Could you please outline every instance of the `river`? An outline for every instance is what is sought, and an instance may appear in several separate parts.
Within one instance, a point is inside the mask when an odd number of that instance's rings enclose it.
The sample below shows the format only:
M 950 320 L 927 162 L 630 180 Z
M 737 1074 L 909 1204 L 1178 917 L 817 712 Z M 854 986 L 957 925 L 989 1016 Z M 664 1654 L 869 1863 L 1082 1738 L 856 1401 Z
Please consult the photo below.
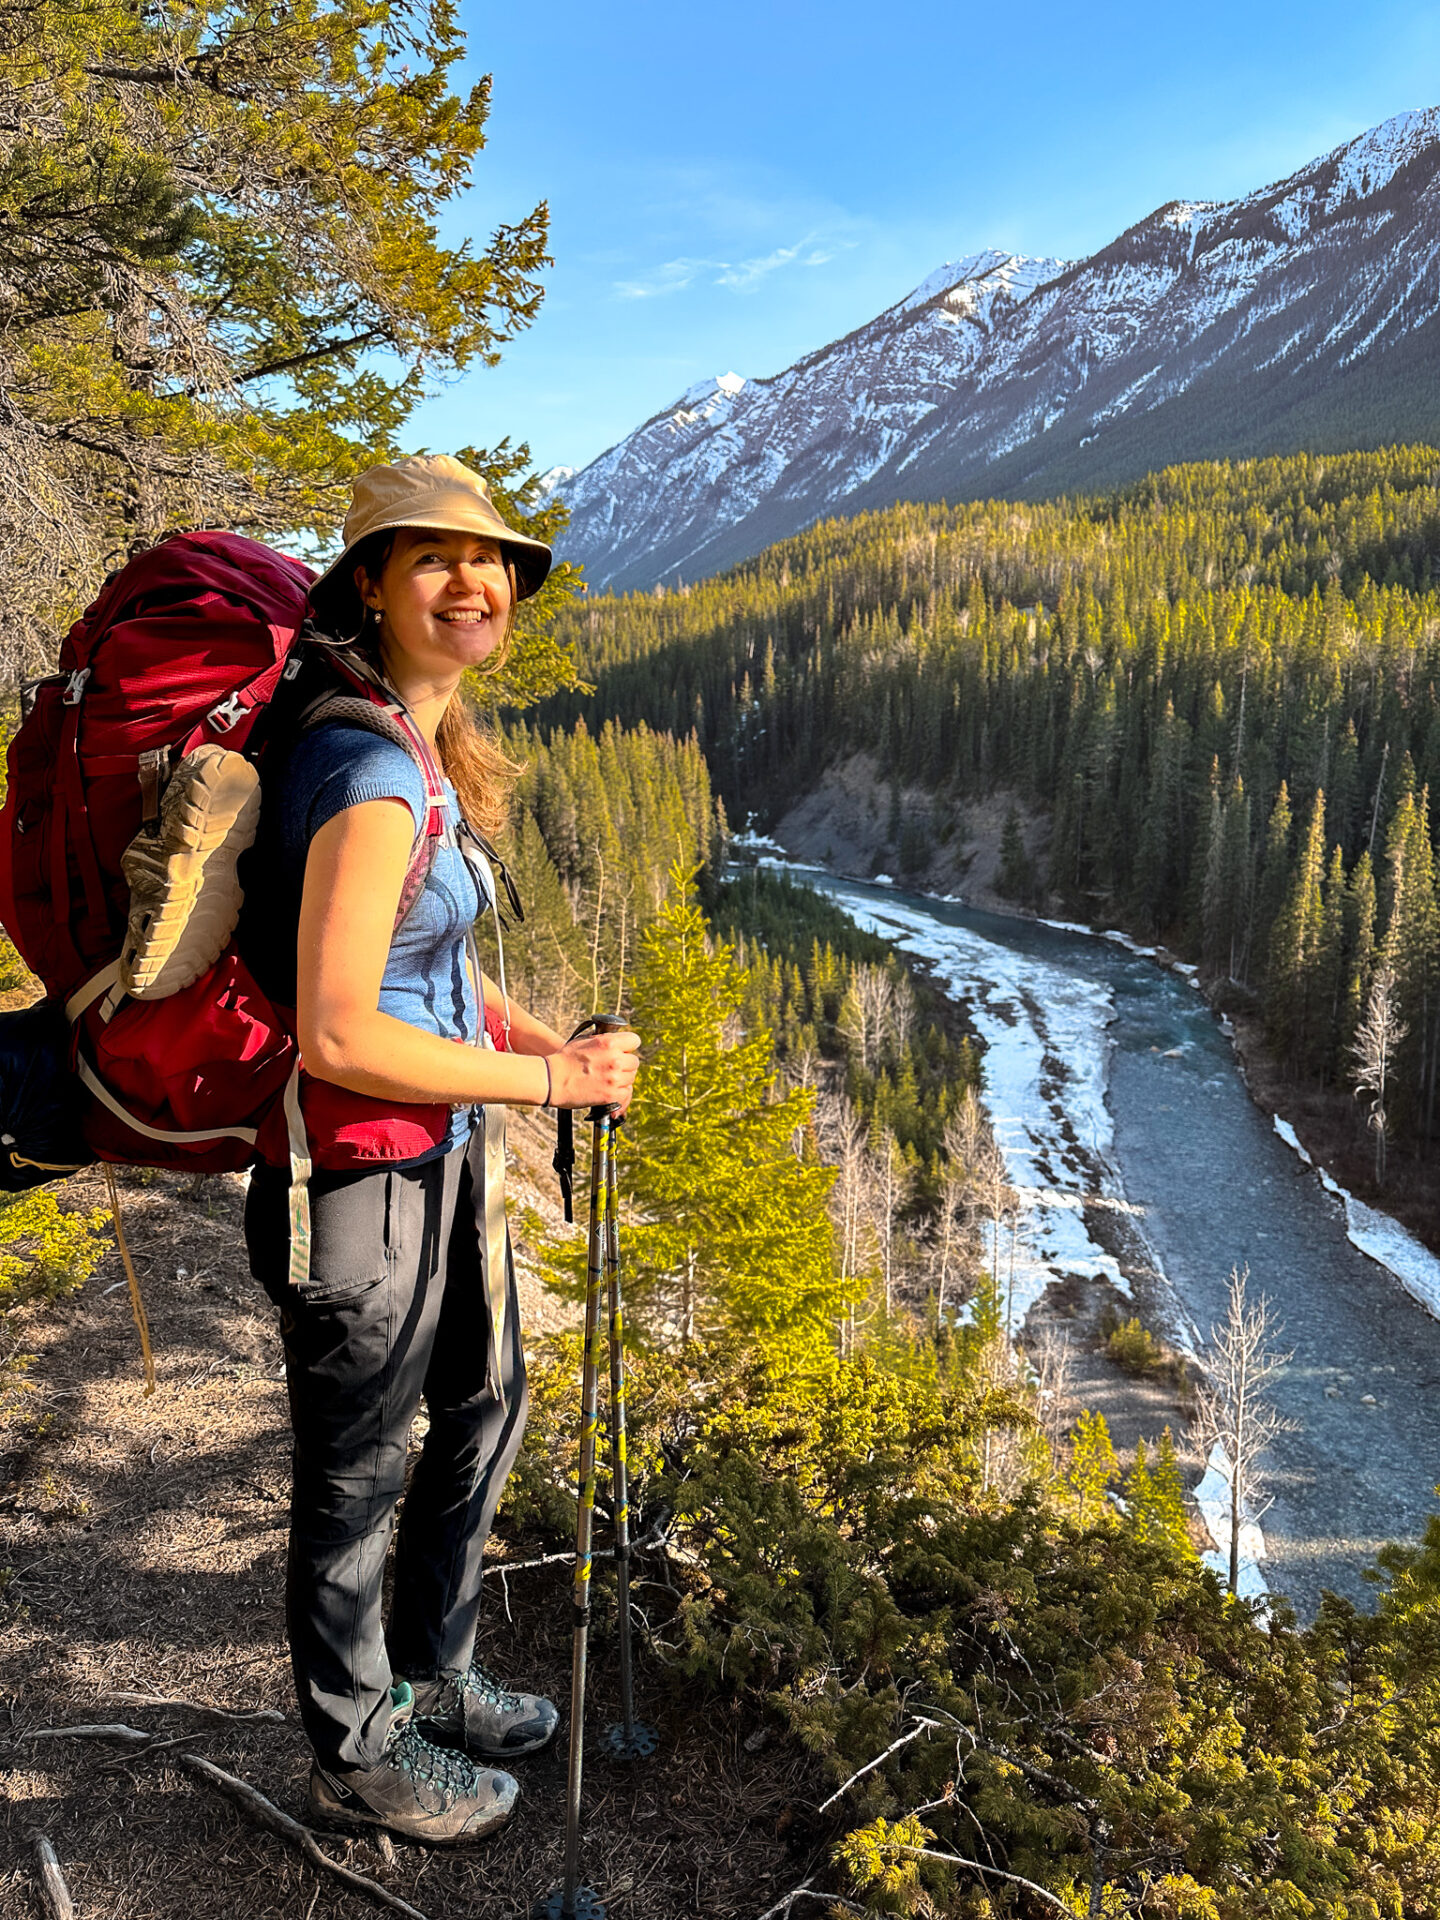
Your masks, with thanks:
M 1017 1322 L 1052 1279 L 1069 1271 L 1105 1275 L 1183 1346 L 1199 1346 L 1224 1310 L 1228 1271 L 1245 1264 L 1282 1324 L 1279 1346 L 1293 1351 L 1272 1396 L 1296 1429 L 1276 1439 L 1264 1476 L 1274 1503 L 1263 1516 L 1265 1581 L 1309 1619 L 1326 1587 L 1373 1606 L 1375 1588 L 1362 1575 L 1383 1542 L 1417 1539 L 1435 1506 L 1440 1452 L 1440 1324 L 1388 1272 L 1349 1241 L 1344 1208 L 1277 1133 L 1248 1095 L 1224 1029 L 1185 975 L 1110 938 L 992 913 L 778 861 L 792 877 L 823 890 L 859 922 L 932 962 L 939 983 L 969 1004 L 987 1045 L 985 1098 L 1025 1208 L 1013 1306 Z M 1085 1226 L 1097 1206 L 1118 1214 L 1144 1238 L 1155 1271 L 1138 1292 Z

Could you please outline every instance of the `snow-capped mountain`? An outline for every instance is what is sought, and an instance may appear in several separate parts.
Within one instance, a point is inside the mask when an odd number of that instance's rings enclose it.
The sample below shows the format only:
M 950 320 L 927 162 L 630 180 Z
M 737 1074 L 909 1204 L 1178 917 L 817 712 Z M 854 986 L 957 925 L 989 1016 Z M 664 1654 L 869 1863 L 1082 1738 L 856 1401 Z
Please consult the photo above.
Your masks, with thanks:
M 708 574 L 823 516 L 913 499 L 1043 495 L 1123 481 L 1171 461 L 1440 438 L 1440 108 L 1399 115 L 1275 184 L 1233 202 L 1168 203 L 1088 259 L 1073 263 L 988 252 L 948 263 L 873 321 L 768 379 L 702 381 L 584 469 L 556 485 L 573 516 L 560 548 L 600 586 L 639 586 Z

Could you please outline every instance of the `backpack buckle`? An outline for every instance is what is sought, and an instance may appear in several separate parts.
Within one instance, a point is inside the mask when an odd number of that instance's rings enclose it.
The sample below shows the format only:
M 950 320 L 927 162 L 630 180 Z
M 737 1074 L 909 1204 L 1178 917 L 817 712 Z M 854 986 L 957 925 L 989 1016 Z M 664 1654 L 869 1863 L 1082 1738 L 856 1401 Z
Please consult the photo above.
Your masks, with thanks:
M 234 692 L 207 713 L 207 724 L 210 728 L 223 732 L 229 732 L 242 718 L 247 710 L 239 692 Z
M 73 707 L 81 703 L 86 683 L 91 676 L 91 668 L 81 668 L 73 671 L 69 674 L 62 697 L 62 704 Z

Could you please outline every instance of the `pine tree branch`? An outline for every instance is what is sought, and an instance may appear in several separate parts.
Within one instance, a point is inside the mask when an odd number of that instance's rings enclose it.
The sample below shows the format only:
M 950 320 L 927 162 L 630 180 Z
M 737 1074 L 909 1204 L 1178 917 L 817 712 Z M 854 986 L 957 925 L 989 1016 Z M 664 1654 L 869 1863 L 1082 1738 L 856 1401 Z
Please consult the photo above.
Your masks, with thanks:
M 237 373 L 234 378 L 241 384 L 290 372 L 325 359 L 385 344 L 390 340 L 390 332 L 377 326 L 348 337 L 324 343 L 309 350 Z

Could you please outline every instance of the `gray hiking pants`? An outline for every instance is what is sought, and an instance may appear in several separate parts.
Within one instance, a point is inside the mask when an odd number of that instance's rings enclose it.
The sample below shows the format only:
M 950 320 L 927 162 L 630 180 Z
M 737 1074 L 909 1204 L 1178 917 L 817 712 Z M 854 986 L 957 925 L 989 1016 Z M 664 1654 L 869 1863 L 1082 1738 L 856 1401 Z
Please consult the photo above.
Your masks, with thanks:
M 481 1593 L 482 1553 L 503 1487 L 521 1443 L 528 1403 L 512 1266 L 501 1369 L 504 1404 L 488 1384 L 489 1319 L 479 1250 L 483 1205 L 483 1152 L 478 1131 L 470 1144 L 416 1168 L 315 1174 L 310 1189 L 312 1241 L 309 1283 L 300 1294 L 288 1284 L 288 1173 L 261 1166 L 252 1175 L 244 1223 L 252 1273 L 280 1308 L 294 1446 L 286 1621 L 302 1723 L 322 1766 L 376 1765 L 389 1730 L 391 1677 L 428 1679 L 465 1670 L 471 1660 Z M 423 1397 L 430 1424 L 401 1509 L 388 1632 L 382 1620 L 382 1576 L 397 1504 L 404 1488 L 409 1432 Z

